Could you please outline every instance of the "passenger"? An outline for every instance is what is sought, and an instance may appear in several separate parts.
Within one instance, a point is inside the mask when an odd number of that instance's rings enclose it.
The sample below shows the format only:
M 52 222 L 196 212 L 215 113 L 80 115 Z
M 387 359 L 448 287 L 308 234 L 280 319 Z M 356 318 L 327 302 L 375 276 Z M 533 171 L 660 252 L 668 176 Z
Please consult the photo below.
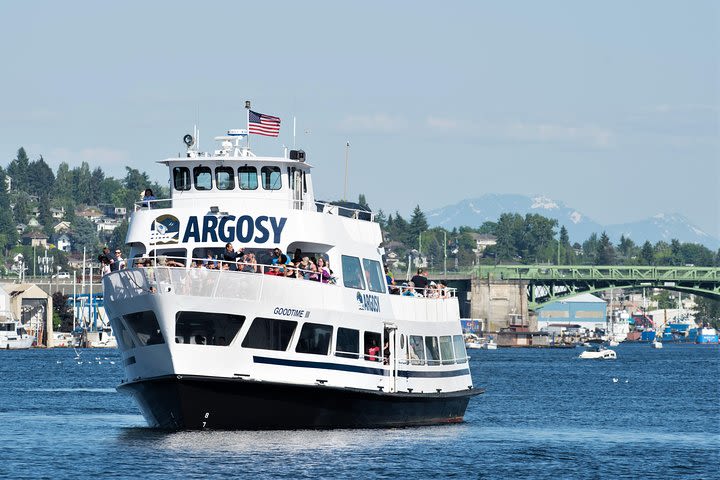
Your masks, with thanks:
M 318 281 L 321 279 L 320 278 L 317 267 L 314 263 L 310 262 L 310 273 L 305 278 L 308 280 L 314 281 Z
M 300 248 L 296 248 L 293 256 L 292 261 L 296 265 L 302 261 L 302 253 Z
M 215 269 L 217 266 L 217 262 L 213 257 L 212 253 L 208 252 L 205 260 L 202 261 L 204 267 L 211 269 Z
M 322 283 L 330 283 L 332 278 L 332 272 L 329 267 L 329 263 L 324 259 L 320 257 L 317 264 L 319 274 L 319 278 Z
M 387 366 L 390 362 L 390 351 L 389 342 L 390 341 L 386 340 L 383 350 L 383 363 Z
M 236 264 L 238 257 L 243 254 L 243 250 L 236 252 L 232 243 L 227 243 L 223 252 L 221 258 L 223 262 L 223 269 L 225 270 L 229 269 L 232 270 L 236 270 Z
M 237 266 L 238 270 L 249 273 L 253 273 L 257 272 L 257 263 L 253 254 L 252 253 L 248 253 L 238 260 L 238 264 Z
M 375 340 L 371 340 L 371 345 L 368 349 L 368 360 L 371 361 L 379 361 L 379 360 L 378 356 L 380 352 L 380 348 L 377 344 Z
M 276 264 L 280 262 L 280 258 L 282 254 L 282 253 L 279 248 L 275 248 L 270 251 L 271 263 L 272 265 Z
M 101 275 L 104 276 L 110 273 L 111 271 L 111 266 L 107 257 L 103 255 L 99 255 L 101 256 L 98 256 L 98 260 L 101 264 Z
M 426 297 L 431 298 L 439 298 L 439 291 L 437 288 L 437 284 L 433 281 L 431 281 L 428 286 L 428 288 L 426 291 Z
M 414 284 L 412 281 L 407 283 L 403 283 L 403 289 L 402 296 L 408 296 L 413 297 L 417 296 L 417 295 L 414 288 Z
M 428 284 L 427 273 L 423 268 L 418 268 L 417 273 L 411 279 L 416 288 L 418 293 L 424 293 L 425 290 Z
M 156 199 L 154 195 L 152 190 L 148 188 L 144 191 L 142 199 L 142 206 L 149 209 L 153 208 L 153 201 L 157 200 Z
M 105 246 L 104 246 L 102 251 L 101 256 L 105 257 L 107 261 L 107 264 L 111 266 L 110 267 L 111 271 L 115 271 L 114 270 L 112 266 L 114 264 L 115 260 L 115 256 L 111 253 L 110 252 L 109 247 Z M 99 256 L 97 260 L 101 262 L 99 263 L 103 263 Z
M 384 264 L 384 270 L 385 274 L 386 282 L 388 286 L 388 290 L 390 294 L 396 294 L 396 295 L 400 294 L 400 290 L 396 284 L 393 274 L 389 270 L 388 266 Z
M 125 259 L 122 258 L 122 252 L 119 248 L 115 250 L 115 255 L 114 262 L 117 266 L 116 270 L 122 269 L 126 268 L 126 263 Z
M 436 286 L 438 293 L 438 298 L 448 298 L 449 295 L 447 289 L 446 285 L 441 282 L 438 282 L 437 287 Z

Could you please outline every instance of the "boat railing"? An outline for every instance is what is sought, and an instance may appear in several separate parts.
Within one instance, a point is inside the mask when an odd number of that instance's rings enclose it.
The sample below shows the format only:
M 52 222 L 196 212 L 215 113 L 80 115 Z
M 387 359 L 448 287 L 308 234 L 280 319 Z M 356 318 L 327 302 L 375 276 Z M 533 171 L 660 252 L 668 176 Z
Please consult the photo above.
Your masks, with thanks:
M 254 300 L 259 300 L 265 277 L 272 276 L 303 280 L 330 286 L 337 286 L 337 279 L 333 276 L 313 270 L 304 269 L 291 265 L 276 264 L 268 265 L 251 262 L 234 262 L 213 258 L 191 258 L 189 267 L 185 265 L 185 257 L 157 256 L 155 257 L 138 257 L 131 260 L 127 269 L 120 270 L 123 274 L 116 278 L 111 274 L 111 284 L 118 295 L 122 298 L 143 294 L 158 293 L 190 294 L 199 296 L 240 298 Z M 431 300 L 456 297 L 456 289 L 447 288 L 440 290 L 436 289 L 424 296 L 402 297 Z M 260 281 L 253 280 L 254 277 L 261 277 Z M 231 278 L 233 282 L 224 282 Z M 228 292 L 229 287 L 235 291 Z
M 286 198 L 279 198 L 275 199 L 258 196 L 249 196 L 243 195 L 242 200 L 256 200 L 264 202 L 278 203 L 282 206 L 295 210 L 303 210 L 340 216 L 353 219 L 367 221 L 375 221 L 375 214 L 370 211 L 325 202 L 308 200 L 290 200 Z M 191 198 L 193 202 L 200 202 L 204 201 L 209 205 L 222 202 L 228 198 L 208 195 L 193 195 L 192 197 L 184 198 L 173 198 L 146 200 L 141 200 L 134 203 L 134 211 L 151 210 L 160 210 L 173 208 L 174 201 L 186 201 Z M 220 208 L 211 206 L 208 210 L 216 214 L 221 214 Z M 213 211 L 214 207 L 218 211 Z

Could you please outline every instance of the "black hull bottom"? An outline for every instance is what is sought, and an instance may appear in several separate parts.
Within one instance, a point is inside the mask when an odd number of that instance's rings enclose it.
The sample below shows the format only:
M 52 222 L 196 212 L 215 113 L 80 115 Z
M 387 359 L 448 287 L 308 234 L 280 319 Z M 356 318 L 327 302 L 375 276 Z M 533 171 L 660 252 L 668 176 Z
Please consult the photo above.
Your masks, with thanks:
M 355 389 L 344 389 L 320 386 L 303 386 L 273 383 L 200 377 L 174 376 L 122 384 L 118 389 L 135 397 L 150 427 L 173 429 L 244 429 L 249 430 L 284 429 L 364 428 L 443 424 L 461 422 L 470 398 L 484 392 L 478 389 L 449 393 L 424 394 L 371 392 Z

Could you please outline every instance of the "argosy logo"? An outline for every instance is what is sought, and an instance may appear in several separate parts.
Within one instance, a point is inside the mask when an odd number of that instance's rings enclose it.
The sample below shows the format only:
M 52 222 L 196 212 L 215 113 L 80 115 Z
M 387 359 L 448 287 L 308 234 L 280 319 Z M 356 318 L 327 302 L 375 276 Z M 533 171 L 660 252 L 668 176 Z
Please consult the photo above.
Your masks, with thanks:
M 269 241 L 276 244 L 280 242 L 282 232 L 287 221 L 287 217 L 279 217 L 259 216 L 255 218 L 248 215 L 237 216 L 231 215 L 220 217 L 208 215 L 200 218 L 193 216 L 189 217 L 182 239 L 183 243 L 191 241 L 196 242 L 233 242 L 248 243 L 252 241 L 256 243 L 265 243 Z

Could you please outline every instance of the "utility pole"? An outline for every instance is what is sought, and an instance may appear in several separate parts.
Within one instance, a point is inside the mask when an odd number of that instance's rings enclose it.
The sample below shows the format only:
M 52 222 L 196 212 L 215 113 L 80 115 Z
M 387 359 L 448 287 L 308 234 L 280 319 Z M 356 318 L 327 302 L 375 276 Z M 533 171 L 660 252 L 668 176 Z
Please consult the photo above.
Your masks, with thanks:
M 447 276 L 447 233 L 444 229 L 443 231 L 444 237 L 444 276 Z

